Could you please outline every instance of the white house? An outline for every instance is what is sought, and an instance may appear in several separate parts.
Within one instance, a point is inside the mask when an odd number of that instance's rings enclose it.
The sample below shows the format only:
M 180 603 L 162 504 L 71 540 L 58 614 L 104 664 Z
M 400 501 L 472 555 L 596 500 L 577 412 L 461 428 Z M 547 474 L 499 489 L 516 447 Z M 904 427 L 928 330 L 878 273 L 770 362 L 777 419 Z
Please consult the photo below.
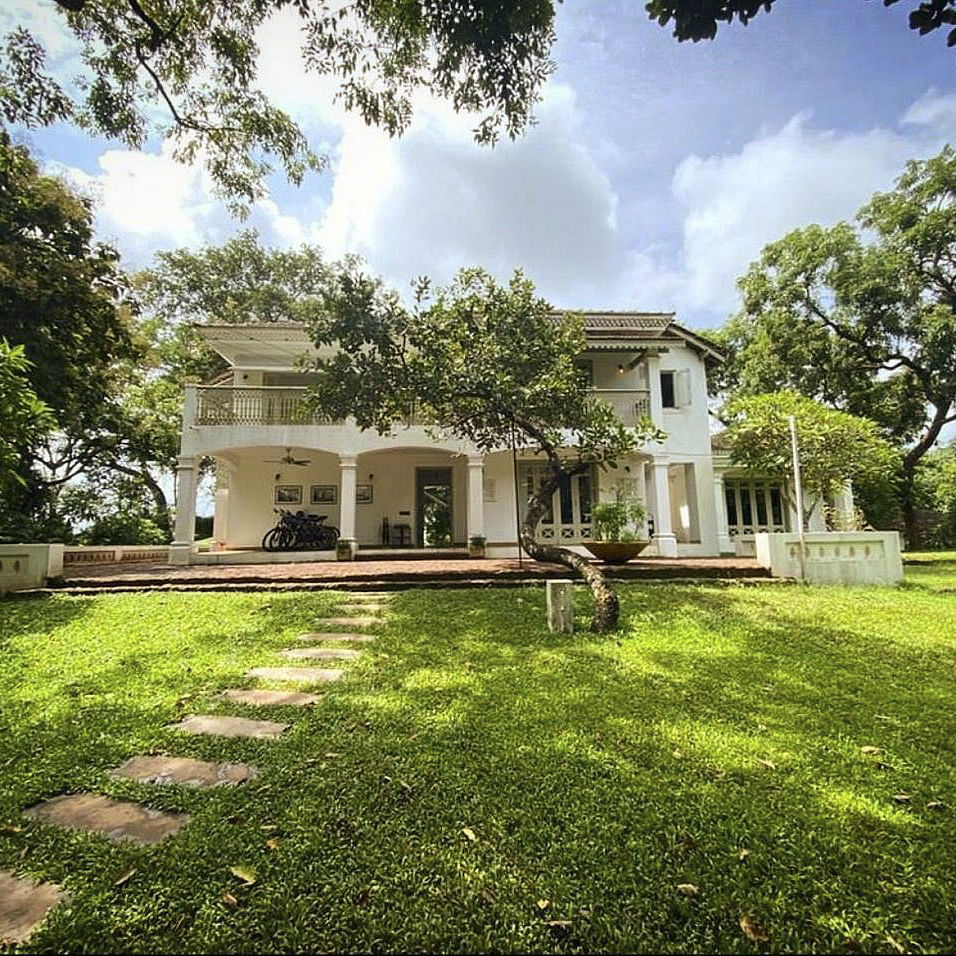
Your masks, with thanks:
M 276 507 L 323 516 L 360 552 L 429 547 L 464 547 L 472 537 L 484 537 L 489 557 L 516 556 L 517 497 L 522 502 L 544 471 L 540 458 L 508 448 L 484 455 L 453 437 L 436 438 L 413 421 L 386 436 L 360 430 L 350 421 L 326 421 L 309 411 L 304 399 L 308 379 L 299 362 L 312 348 L 303 327 L 289 322 L 254 325 L 202 325 L 203 338 L 229 363 L 231 375 L 213 386 L 187 386 L 178 474 L 178 510 L 173 559 L 184 564 L 332 558 L 334 553 L 266 553 L 261 550 L 262 537 L 276 522 Z M 589 372 L 595 394 L 611 403 L 626 424 L 647 413 L 667 433 L 665 441 L 648 445 L 610 471 L 577 476 L 555 493 L 551 515 L 542 520 L 537 534 L 573 548 L 590 535 L 591 503 L 609 496 L 623 479 L 644 502 L 654 534 L 650 553 L 662 556 L 713 556 L 732 552 L 759 530 L 787 530 L 791 525 L 779 484 L 735 477 L 726 459 L 713 451 L 707 399 L 707 369 L 722 358 L 705 340 L 677 324 L 671 313 L 585 312 L 588 348 L 579 360 Z M 197 554 L 193 541 L 198 462 L 207 455 L 216 461 L 214 548 Z

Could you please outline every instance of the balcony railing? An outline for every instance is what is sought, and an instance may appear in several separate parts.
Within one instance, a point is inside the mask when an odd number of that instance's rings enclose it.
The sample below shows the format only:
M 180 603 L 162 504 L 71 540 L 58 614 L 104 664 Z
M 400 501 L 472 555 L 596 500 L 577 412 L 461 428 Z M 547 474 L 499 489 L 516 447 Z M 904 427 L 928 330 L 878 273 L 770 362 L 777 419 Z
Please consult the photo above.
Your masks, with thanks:
M 636 426 L 641 417 L 651 417 L 650 391 L 645 389 L 603 389 L 597 388 L 592 390 L 595 396 L 610 404 L 624 424 L 631 427 Z
M 195 424 L 209 426 L 308 425 L 333 424 L 332 420 L 315 411 L 306 400 L 306 388 L 278 387 L 198 387 Z

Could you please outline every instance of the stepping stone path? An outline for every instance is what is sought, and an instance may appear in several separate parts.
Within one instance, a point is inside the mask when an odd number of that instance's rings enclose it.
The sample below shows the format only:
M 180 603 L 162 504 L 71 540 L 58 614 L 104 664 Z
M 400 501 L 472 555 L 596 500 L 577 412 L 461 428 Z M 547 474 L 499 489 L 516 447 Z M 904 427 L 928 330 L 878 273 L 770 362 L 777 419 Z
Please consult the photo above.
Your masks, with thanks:
M 133 757 L 109 773 L 113 779 L 123 778 L 134 780 L 142 784 L 178 784 L 203 788 L 244 783 L 257 775 L 256 768 L 241 764 L 211 763 L 189 758 L 156 755 Z
M 297 639 L 305 641 L 344 642 L 344 641 L 357 642 L 371 642 L 375 640 L 375 636 L 370 634 L 343 632 L 310 632 L 299 635 Z
M 359 651 L 350 649 L 338 648 L 326 648 L 309 647 L 288 649 L 281 652 L 281 656 L 291 659 L 328 659 L 351 660 L 358 659 L 361 655 Z
M 223 692 L 222 696 L 240 703 L 256 706 L 288 706 L 305 707 L 314 705 L 322 699 L 322 695 L 316 695 L 300 692 L 260 689 L 231 689 Z
M 289 724 L 270 721 L 253 720 L 241 717 L 206 715 L 189 715 L 180 722 L 169 726 L 169 728 L 193 734 L 229 737 L 264 738 L 276 738 L 288 729 Z
M 376 617 L 366 616 L 358 616 L 356 617 L 329 617 L 322 619 L 319 623 L 329 627 L 352 627 L 359 628 L 370 627 L 375 625 L 381 623 L 381 619 Z
M 176 833 L 191 820 L 189 814 L 164 812 L 139 804 L 90 792 L 53 797 L 25 810 L 23 815 L 44 824 L 105 835 L 114 842 L 128 841 L 153 845 Z M 195 759 L 163 755 L 138 755 L 110 771 L 112 779 L 129 779 L 141 784 L 162 785 L 174 784 L 204 788 L 239 785 L 257 776 L 258 771 L 250 765 L 206 762 Z M 36 883 L 0 869 L 0 945 L 23 943 L 49 910 L 68 895 L 53 883 Z M 288 729 L 290 724 L 232 716 L 190 715 L 167 728 L 193 734 L 264 739 L 276 739 Z M 392 594 L 379 592 L 352 593 L 337 609 L 356 616 L 326 617 L 320 623 L 326 627 L 364 629 L 380 624 Z M 311 706 L 321 700 L 321 696 L 302 692 L 255 688 L 223 690 L 221 697 L 241 704 L 255 706 Z M 246 673 L 250 677 L 307 684 L 334 682 L 344 676 L 340 669 L 286 666 L 253 668 Z M 361 656 L 359 651 L 346 648 L 299 647 L 280 652 L 286 659 L 320 659 L 353 660 Z M 321 642 L 373 642 L 374 634 L 336 630 L 301 633 L 298 640 Z
M 39 822 L 71 829 L 104 834 L 114 842 L 128 840 L 143 844 L 154 844 L 179 831 L 190 819 L 189 815 L 159 811 L 139 804 L 116 800 L 99 794 L 81 793 L 52 798 L 27 809 L 25 815 Z
M 8 871 L 0 871 L 0 944 L 17 944 L 25 941 L 50 910 L 66 896 L 58 885 L 47 883 L 36 884 L 27 879 L 17 877 Z
M 261 678 L 265 679 L 309 684 L 333 682 L 339 680 L 342 676 L 342 670 L 305 667 L 293 667 L 262 667 L 252 669 L 246 672 L 246 676 Z

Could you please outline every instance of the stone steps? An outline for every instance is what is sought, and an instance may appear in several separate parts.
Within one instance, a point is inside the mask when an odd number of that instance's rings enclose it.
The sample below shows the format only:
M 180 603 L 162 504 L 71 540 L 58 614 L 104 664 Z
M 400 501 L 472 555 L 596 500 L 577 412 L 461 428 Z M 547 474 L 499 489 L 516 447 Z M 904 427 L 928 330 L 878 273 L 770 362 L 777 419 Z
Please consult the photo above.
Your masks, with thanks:
M 58 885 L 48 883 L 35 883 L 29 879 L 18 877 L 10 871 L 0 870 L 0 944 L 18 944 L 26 941 L 36 927 L 41 923 L 52 908 L 68 896 Z
M 309 632 L 298 635 L 297 639 L 303 641 L 328 642 L 362 642 L 366 643 L 375 641 L 375 635 L 365 633 L 345 632 Z
M 296 660 L 308 659 L 353 660 L 358 659 L 361 655 L 359 651 L 351 649 L 336 648 L 306 647 L 288 649 L 280 652 L 284 658 Z
M 289 724 L 271 721 L 253 720 L 248 718 L 217 715 L 189 715 L 178 723 L 169 725 L 168 729 L 176 730 L 190 734 L 267 739 L 280 736 L 289 728 Z
M 289 667 L 266 667 L 254 668 L 246 672 L 246 676 L 270 680 L 290 682 L 308 685 L 338 681 L 343 675 L 342 670 L 307 667 Z
M 302 692 L 274 690 L 254 688 L 250 689 L 230 689 L 223 691 L 221 696 L 239 703 L 251 706 L 283 706 L 306 707 L 314 705 L 322 699 L 322 695 L 315 695 Z
M 142 784 L 164 785 L 173 784 L 203 788 L 221 786 L 234 786 L 255 778 L 258 772 L 255 768 L 245 764 L 210 763 L 194 759 L 161 755 L 132 757 L 109 773 L 112 779 L 130 779 Z

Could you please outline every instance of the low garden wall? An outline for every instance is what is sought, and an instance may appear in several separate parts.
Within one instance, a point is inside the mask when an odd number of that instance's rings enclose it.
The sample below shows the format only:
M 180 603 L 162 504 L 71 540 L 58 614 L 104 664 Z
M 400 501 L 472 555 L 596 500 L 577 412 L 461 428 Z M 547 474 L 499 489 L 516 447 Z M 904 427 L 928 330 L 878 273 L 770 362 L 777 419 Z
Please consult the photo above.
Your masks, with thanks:
M 66 568 L 93 565 L 130 563 L 167 562 L 169 558 L 169 545 L 132 545 L 130 546 L 88 546 L 66 547 L 64 551 L 63 562 Z
M 0 595 L 13 591 L 44 587 L 48 579 L 63 576 L 64 547 L 62 544 L 13 544 L 0 546 Z
M 759 533 L 754 536 L 756 561 L 762 566 L 769 569 L 774 577 L 804 579 L 813 583 L 845 585 L 895 585 L 902 581 L 903 573 L 899 534 L 895 532 L 808 532 L 803 535 L 803 559 L 801 563 L 800 537 L 796 532 L 778 533 Z

